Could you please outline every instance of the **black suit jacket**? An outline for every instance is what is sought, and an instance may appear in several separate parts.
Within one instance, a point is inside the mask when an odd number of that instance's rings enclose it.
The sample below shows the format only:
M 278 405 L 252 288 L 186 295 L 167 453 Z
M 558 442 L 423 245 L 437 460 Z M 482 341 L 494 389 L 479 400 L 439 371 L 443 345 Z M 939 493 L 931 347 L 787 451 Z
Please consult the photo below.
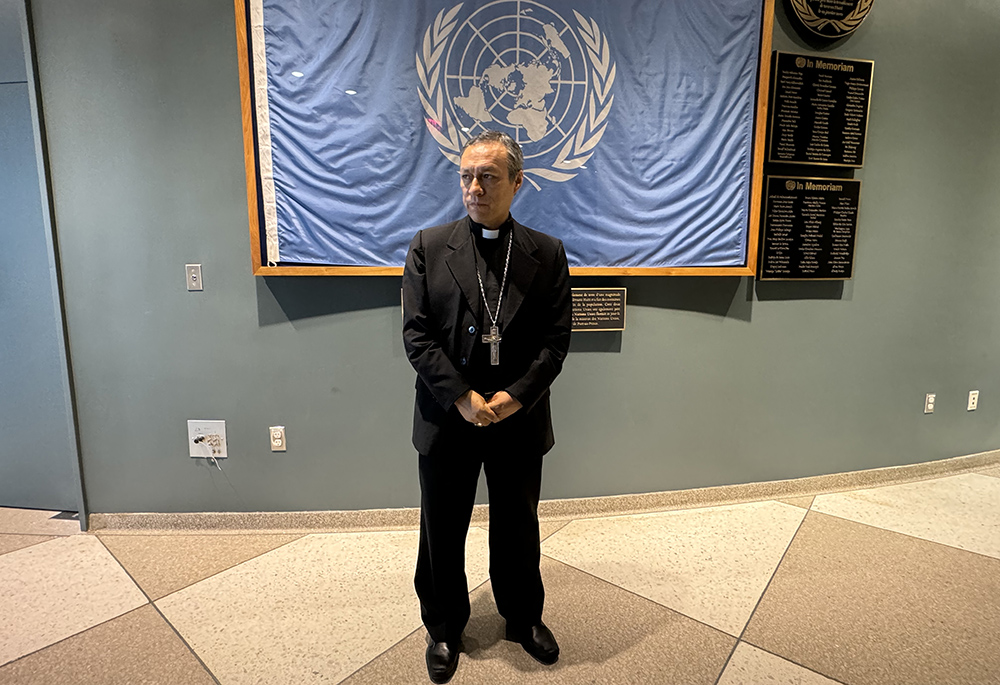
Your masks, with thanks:
M 458 221 L 420 231 L 411 242 L 403 275 L 403 336 L 406 353 L 417 374 L 412 444 L 421 454 L 431 454 L 442 448 L 450 448 L 470 426 L 453 405 L 471 386 L 464 373 L 475 345 L 483 345 L 480 324 L 484 319 L 469 216 Z M 507 290 L 500 313 L 500 369 L 504 379 L 503 388 L 472 388 L 477 391 L 505 390 L 522 404 L 521 409 L 500 423 L 472 430 L 491 432 L 508 447 L 543 454 L 554 445 L 549 406 L 549 387 L 560 371 L 569 347 L 571 331 L 571 299 L 567 258 L 560 240 L 514 222 Z

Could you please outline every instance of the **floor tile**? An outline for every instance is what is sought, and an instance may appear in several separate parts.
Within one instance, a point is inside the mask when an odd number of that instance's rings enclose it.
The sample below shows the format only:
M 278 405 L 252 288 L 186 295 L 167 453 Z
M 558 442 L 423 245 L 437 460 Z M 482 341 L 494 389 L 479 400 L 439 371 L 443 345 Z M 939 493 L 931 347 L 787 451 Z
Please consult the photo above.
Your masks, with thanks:
M 212 685 L 215 681 L 176 634 L 150 604 L 137 609 L 0 668 L 0 683 L 7 685 L 136 685 Z
M 1000 558 L 1000 492 L 1000 479 L 978 474 L 964 474 L 937 479 L 851 492 L 818 496 L 811 509 L 815 511 L 994 557 Z
M 412 585 L 417 550 L 418 532 L 400 532 L 309 535 L 158 600 L 157 606 L 224 685 L 251 683 L 337 683 L 420 626 L 419 605 Z M 467 552 L 467 574 L 471 589 L 487 579 L 486 533 L 478 528 L 471 528 Z
M 998 478 L 1000 478 L 1000 465 L 980 470 L 978 473 Z
M 53 539 L 53 536 L 0 534 L 0 555 L 20 549 L 28 547 Z
M 546 590 L 545 621 L 559 640 L 561 652 L 559 663 L 547 667 L 536 662 L 519 646 L 503 640 L 504 621 L 497 615 L 489 583 L 472 593 L 472 617 L 464 635 L 466 653 L 461 656 L 457 674 L 451 682 L 455 685 L 545 684 L 600 683 L 604 685 L 714 684 L 736 640 L 732 637 L 573 568 L 543 557 L 541 568 Z M 424 658 L 426 636 L 422 628 L 346 680 L 344 685 L 423 685 L 428 682 Z
M 772 685 L 837 685 L 836 681 L 832 680 L 803 667 L 757 648 L 742 641 L 737 647 L 717 685 L 758 685 L 765 683 Z
M 0 556 L 0 644 L 0 664 L 6 663 L 146 604 L 146 598 L 95 536 L 79 535 L 55 539 Z
M 567 525 L 571 521 L 567 520 L 563 520 L 559 521 L 539 521 L 539 529 L 540 539 L 544 540 Z M 488 523 L 477 524 L 481 529 L 488 531 L 489 527 Z
M 0 533 L 46 535 L 58 536 L 80 534 L 81 530 L 79 521 L 74 519 L 60 518 L 52 518 L 63 514 L 62 512 L 54 511 L 0 507 Z
M 759 502 L 748 504 L 631 516 L 573 521 L 542 545 L 543 553 L 629 590 L 735 636 L 739 635 L 806 512 L 802 509 L 775 502 Z
M 780 498 L 776 501 L 806 509 L 810 508 L 815 498 L 814 496 L 809 496 L 807 497 L 800 497 Z
M 170 535 L 154 536 L 132 535 L 97 535 L 101 540 L 149 597 L 154 600 L 302 537 L 302 535 L 263 535 L 241 534 L 237 535 Z
M 565 527 L 570 521 L 562 521 L 540 522 L 539 527 L 540 539 L 543 541 L 550 537 L 557 532 Z
M 852 685 L 888 685 L 911 684 L 958 685 L 997 683 L 1000 666 L 1000 563 L 995 559 L 810 511 L 744 633 L 743 640 L 837 680 Z

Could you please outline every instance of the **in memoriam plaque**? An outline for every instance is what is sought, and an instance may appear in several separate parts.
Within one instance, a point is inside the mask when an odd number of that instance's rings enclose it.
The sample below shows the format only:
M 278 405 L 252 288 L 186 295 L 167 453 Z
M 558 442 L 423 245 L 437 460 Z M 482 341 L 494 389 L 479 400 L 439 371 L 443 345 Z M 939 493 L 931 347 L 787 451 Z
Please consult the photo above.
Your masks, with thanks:
M 775 67 L 771 105 L 771 128 L 768 161 L 773 162 L 855 167 L 863 165 L 874 61 L 865 60 L 849 60 L 810 55 L 776 52 Z
M 572 288 L 572 330 L 593 332 L 600 331 L 621 331 L 625 329 L 625 318 L 626 288 L 610 287 L 612 288 Z
M 834 39 L 843 37 L 854 32 L 866 18 L 875 0 L 789 0 L 798 20 L 811 32 L 822 37 Z
M 758 280 L 846 280 L 852 278 L 861 181 L 849 179 L 805 178 L 778 176 L 768 176 L 763 238 Z

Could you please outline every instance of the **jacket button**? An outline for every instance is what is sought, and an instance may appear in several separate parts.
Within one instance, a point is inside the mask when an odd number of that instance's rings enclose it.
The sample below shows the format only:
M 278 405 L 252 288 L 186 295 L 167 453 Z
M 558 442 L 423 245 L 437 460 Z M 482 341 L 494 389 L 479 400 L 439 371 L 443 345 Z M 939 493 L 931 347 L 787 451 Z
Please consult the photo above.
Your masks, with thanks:
M 474 335 L 476 331 L 476 330 L 475 326 L 471 325 L 470 325 L 468 329 L 468 333 L 471 335 Z
M 467 359 L 466 357 L 462 357 L 460 361 L 460 364 L 463 366 L 467 365 Z

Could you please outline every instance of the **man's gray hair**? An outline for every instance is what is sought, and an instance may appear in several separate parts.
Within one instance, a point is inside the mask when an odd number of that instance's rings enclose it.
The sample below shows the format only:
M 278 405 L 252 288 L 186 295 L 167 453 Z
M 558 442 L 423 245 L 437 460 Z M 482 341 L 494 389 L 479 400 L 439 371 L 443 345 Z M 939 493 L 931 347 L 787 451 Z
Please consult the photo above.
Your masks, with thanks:
M 467 149 L 475 145 L 484 144 L 501 143 L 507 151 L 507 162 L 509 179 L 512 183 L 516 178 L 518 173 L 523 170 L 523 153 L 518 143 L 510 136 L 504 132 L 492 130 L 487 130 L 466 142 L 461 151 L 460 156 L 464 154 Z

